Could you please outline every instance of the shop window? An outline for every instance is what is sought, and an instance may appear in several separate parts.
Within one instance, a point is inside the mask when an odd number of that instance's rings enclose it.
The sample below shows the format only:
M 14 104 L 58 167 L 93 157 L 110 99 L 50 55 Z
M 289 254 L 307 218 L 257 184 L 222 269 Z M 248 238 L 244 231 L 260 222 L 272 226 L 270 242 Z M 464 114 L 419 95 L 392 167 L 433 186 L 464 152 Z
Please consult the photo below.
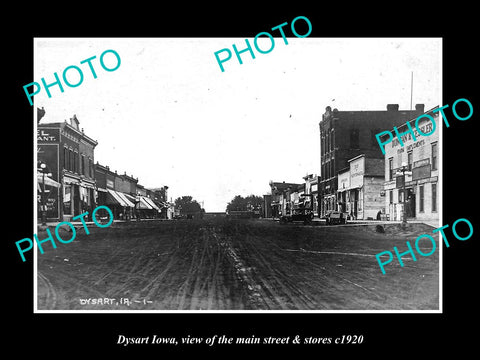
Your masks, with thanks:
M 72 205 L 71 207 L 72 201 L 72 186 L 70 185 L 64 185 L 63 204 L 63 213 L 66 215 L 71 215 L 72 213 Z
M 424 212 L 424 185 L 420 185 L 419 188 L 419 212 Z
M 431 185 L 432 189 L 432 212 L 436 212 L 437 210 L 437 185 L 436 183 L 432 183 Z

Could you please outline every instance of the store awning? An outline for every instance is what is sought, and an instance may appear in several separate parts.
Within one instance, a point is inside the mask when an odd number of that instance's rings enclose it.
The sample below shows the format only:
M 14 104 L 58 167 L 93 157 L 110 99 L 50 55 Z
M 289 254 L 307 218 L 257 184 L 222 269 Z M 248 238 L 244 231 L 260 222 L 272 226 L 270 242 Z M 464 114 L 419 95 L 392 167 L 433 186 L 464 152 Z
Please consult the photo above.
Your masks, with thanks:
M 164 208 L 168 207 L 163 203 L 162 202 L 153 200 L 153 201 L 157 206 L 159 208 L 159 212 L 162 208 Z
M 37 180 L 38 184 L 43 186 L 43 184 L 54 187 L 59 188 L 60 188 L 61 184 L 57 182 L 45 175 L 45 176 L 41 173 L 37 173 Z
M 125 196 L 132 204 L 134 204 L 138 201 L 135 196 L 129 195 L 131 194 L 122 193 L 124 197 Z
M 140 202 L 137 203 L 139 209 L 147 209 L 151 210 L 154 208 L 145 200 L 146 198 L 142 196 L 137 197 L 139 198 Z
M 160 210 L 157 205 L 153 202 L 153 200 L 147 197 L 144 197 L 145 201 L 154 209 L 160 212 Z
M 116 192 L 118 196 L 119 195 L 122 199 L 127 204 L 129 205 L 126 205 L 133 208 L 135 206 L 133 202 L 132 202 L 127 198 L 126 194 L 125 194 L 121 192 Z
M 125 207 L 130 206 L 127 202 L 125 202 L 119 194 L 113 190 L 107 188 L 108 194 L 106 203 L 109 204 L 120 205 Z

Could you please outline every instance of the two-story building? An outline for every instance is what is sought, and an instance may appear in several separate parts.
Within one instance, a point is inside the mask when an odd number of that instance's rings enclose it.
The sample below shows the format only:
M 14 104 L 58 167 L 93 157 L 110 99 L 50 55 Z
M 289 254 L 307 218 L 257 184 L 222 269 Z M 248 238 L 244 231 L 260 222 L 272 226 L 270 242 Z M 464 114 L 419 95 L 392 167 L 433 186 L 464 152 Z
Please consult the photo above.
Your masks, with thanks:
M 385 145 L 385 181 L 384 185 L 385 197 L 385 210 L 389 220 L 403 220 L 404 212 L 407 219 L 423 220 L 434 224 L 439 222 L 439 208 L 440 204 L 439 197 L 441 193 L 439 187 L 440 176 L 439 169 L 440 164 L 439 153 L 440 126 L 438 112 L 433 112 L 438 106 L 425 113 L 427 116 L 420 117 L 417 126 L 423 134 L 432 133 L 428 136 L 424 136 L 419 133 L 415 126 L 417 118 L 411 119 L 409 123 L 414 132 L 415 138 L 409 132 L 406 124 L 397 128 L 399 133 L 407 133 L 401 137 L 403 147 L 392 130 L 391 134 L 394 140 Z M 381 138 L 382 142 L 387 142 L 389 137 L 386 133 Z
M 52 189 L 48 196 L 47 219 L 59 221 L 69 221 L 75 216 L 87 211 L 91 214 L 92 210 L 96 207 L 96 190 L 94 168 L 94 150 L 98 143 L 86 135 L 79 125 L 79 121 L 75 115 L 71 118 L 63 122 L 38 124 L 37 131 L 37 160 L 39 164 L 43 163 L 51 175 L 51 179 L 60 184 L 56 192 Z

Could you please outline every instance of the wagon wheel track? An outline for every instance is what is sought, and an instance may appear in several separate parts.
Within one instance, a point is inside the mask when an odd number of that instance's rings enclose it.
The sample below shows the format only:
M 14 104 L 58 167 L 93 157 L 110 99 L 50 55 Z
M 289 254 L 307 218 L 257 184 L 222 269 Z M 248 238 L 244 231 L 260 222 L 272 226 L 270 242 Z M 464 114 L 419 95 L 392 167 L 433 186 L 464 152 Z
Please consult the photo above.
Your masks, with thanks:
M 276 297 L 284 297 L 290 305 L 290 307 L 285 304 L 285 300 L 280 303 L 282 309 L 289 309 L 293 306 L 297 308 L 299 303 L 302 304 L 302 308 L 311 309 L 315 309 L 316 302 L 305 293 L 305 291 L 300 289 L 287 273 L 272 266 L 271 262 L 266 257 L 251 240 L 251 236 L 247 234 L 245 243 L 248 248 L 255 254 L 255 258 L 259 260 L 262 267 L 267 270 L 264 272 L 272 275 L 272 282 L 278 286 L 274 286 L 277 290 L 274 291 Z M 264 280 L 261 281 L 266 284 Z M 271 284 L 269 287 L 272 288 Z
M 55 308 L 57 304 L 57 294 L 54 287 L 48 279 L 48 278 L 43 275 L 40 271 L 37 271 L 37 278 L 42 284 L 46 291 L 45 302 L 44 306 L 48 310 L 55 309 Z M 40 305 L 42 304 L 37 303 L 37 307 L 39 308 L 44 307 Z M 40 284 L 37 284 L 37 291 L 39 290 Z

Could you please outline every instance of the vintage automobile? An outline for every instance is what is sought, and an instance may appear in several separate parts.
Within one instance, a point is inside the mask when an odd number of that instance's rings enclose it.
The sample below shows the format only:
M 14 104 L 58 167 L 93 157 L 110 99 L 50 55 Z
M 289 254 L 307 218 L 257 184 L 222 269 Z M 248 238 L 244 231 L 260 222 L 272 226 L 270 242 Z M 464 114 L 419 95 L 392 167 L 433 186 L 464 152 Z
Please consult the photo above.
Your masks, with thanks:
M 331 211 L 325 216 L 326 222 L 327 225 L 342 224 L 346 224 L 347 217 L 347 213 L 345 213 L 337 211 Z

